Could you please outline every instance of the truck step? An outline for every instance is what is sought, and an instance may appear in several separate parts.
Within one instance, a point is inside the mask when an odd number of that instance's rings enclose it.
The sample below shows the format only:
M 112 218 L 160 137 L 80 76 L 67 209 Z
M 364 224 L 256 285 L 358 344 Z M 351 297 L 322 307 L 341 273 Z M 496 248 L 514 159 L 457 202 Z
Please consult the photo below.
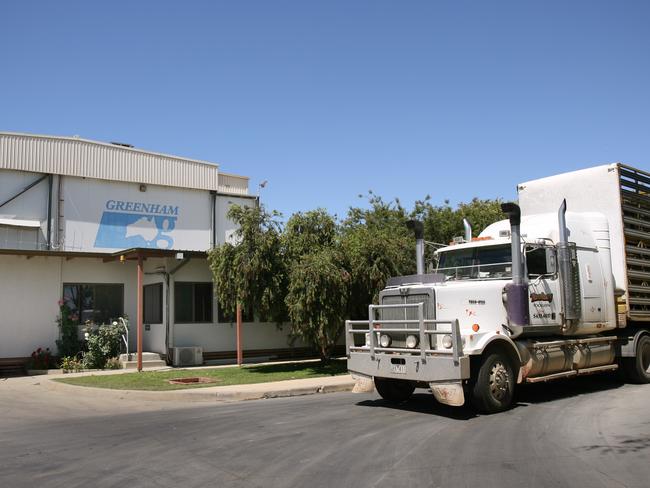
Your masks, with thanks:
M 602 372 L 618 370 L 618 364 L 609 364 L 611 365 L 606 365 L 576 370 L 565 371 L 548 375 L 536 377 L 526 378 L 526 383 L 533 383 L 544 382 L 563 378 L 567 378 L 575 376 L 579 376 Z

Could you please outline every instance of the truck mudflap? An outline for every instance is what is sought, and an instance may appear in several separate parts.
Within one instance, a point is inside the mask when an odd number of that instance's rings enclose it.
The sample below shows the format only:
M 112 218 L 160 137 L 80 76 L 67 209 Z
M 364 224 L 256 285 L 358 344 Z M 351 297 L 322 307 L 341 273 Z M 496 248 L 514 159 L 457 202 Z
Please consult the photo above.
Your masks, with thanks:
M 461 405 L 464 401 L 462 382 L 470 377 L 470 361 L 468 356 L 463 355 L 462 344 L 458 320 L 448 321 L 424 319 L 423 303 L 414 304 L 374 305 L 369 306 L 369 321 L 346 321 L 346 349 L 348 361 L 348 368 L 353 375 L 373 378 L 378 377 L 429 384 L 437 400 L 448 405 Z M 380 334 L 393 334 L 414 335 L 419 339 L 416 347 L 383 347 L 378 344 Z M 388 308 L 417 308 L 417 319 L 376 320 L 376 311 Z M 438 335 L 451 336 L 451 348 L 436 348 L 437 341 L 431 340 Z M 444 331 L 438 328 L 441 324 L 445 324 Z M 362 345 L 357 345 L 360 341 L 354 338 L 362 338 Z
M 434 396 L 438 402 L 452 406 L 460 406 L 464 405 L 465 401 L 464 391 L 462 383 L 458 382 L 459 383 L 430 383 L 430 387 Z

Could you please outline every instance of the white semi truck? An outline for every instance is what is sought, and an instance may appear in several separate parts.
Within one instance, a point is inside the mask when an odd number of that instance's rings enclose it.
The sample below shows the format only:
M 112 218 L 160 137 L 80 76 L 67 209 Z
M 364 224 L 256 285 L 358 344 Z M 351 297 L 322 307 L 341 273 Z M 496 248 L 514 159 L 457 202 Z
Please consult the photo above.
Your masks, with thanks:
M 410 222 L 416 233 L 417 275 L 391 278 L 379 296 L 379 304 L 370 305 L 368 321 L 346 321 L 346 349 L 349 369 L 354 376 L 372 378 L 379 394 L 385 399 L 397 403 L 408 399 L 416 387 L 430 388 L 438 402 L 460 406 L 468 399 L 480 412 L 493 413 L 509 408 L 516 384 L 541 382 L 621 369 L 632 383 L 650 383 L 650 173 L 621 164 L 610 164 L 527 182 L 518 186 L 519 205 L 508 203 L 501 205 L 509 219 L 492 224 L 473 239 L 468 222 L 463 240 L 437 250 L 435 273 L 425 273 L 422 222 Z

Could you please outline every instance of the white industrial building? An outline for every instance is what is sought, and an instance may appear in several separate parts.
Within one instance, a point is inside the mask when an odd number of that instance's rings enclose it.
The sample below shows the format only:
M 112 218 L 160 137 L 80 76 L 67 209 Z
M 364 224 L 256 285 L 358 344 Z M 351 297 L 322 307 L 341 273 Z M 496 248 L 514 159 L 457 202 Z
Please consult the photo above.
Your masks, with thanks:
M 221 313 L 214 297 L 212 278 L 205 252 L 232 237 L 234 228 L 225 215 L 232 204 L 255 205 L 257 200 L 248 193 L 248 177 L 222 173 L 216 164 L 139 150 L 122 144 L 96 142 L 75 137 L 58 137 L 0 132 L 0 364 L 25 360 L 37 347 L 57 349 L 59 301 L 63 299 L 73 312 L 73 318 L 82 325 L 87 319 L 101 324 L 125 315 L 130 318 L 132 351 L 135 346 L 137 279 L 137 261 L 141 258 L 144 269 L 143 350 L 168 355 L 173 347 L 200 347 L 206 360 L 235 358 L 235 324 Z M 246 322 L 243 327 L 244 356 L 271 357 L 298 354 L 305 351 L 289 347 L 286 331 L 272 323 Z

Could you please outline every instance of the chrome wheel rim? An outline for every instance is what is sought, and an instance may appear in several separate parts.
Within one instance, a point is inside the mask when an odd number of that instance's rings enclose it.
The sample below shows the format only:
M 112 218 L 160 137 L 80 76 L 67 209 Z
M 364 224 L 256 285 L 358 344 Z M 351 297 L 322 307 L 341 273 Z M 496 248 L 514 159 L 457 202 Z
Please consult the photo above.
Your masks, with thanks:
M 489 384 L 490 391 L 492 395 L 496 400 L 501 401 L 507 396 L 510 385 L 510 381 L 507 368 L 502 362 L 498 361 L 492 367 L 490 371 Z

